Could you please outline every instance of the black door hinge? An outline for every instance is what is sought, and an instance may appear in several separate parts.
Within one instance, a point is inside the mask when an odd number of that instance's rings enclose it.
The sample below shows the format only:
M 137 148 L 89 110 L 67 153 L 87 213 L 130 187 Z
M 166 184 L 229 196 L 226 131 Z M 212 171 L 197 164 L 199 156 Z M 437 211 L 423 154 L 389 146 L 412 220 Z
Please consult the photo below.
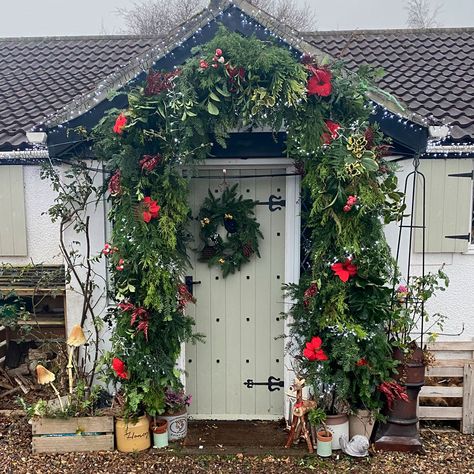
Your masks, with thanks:
M 284 381 L 281 380 L 272 376 L 270 376 L 267 381 L 268 382 L 255 382 L 251 379 L 249 379 L 243 384 L 247 386 L 247 388 L 252 388 L 255 386 L 267 386 L 268 390 L 272 392 L 276 390 L 280 390 L 280 387 L 284 387 Z

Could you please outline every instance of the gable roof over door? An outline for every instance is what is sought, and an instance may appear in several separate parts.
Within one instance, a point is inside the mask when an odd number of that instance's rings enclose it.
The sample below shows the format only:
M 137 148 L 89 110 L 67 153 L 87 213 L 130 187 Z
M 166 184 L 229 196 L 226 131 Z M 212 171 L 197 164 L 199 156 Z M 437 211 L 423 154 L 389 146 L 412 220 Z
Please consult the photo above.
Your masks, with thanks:
M 102 100 L 100 95 L 128 80 L 133 79 L 163 52 L 171 52 L 170 64 L 180 62 L 185 38 L 197 43 L 199 35 L 208 36 L 209 22 L 217 14 L 207 10 L 195 17 L 183 28 L 164 38 L 125 36 L 43 38 L 15 38 L 0 40 L 0 151 L 29 148 L 25 132 L 47 118 L 57 124 L 82 113 Z M 425 117 L 432 113 L 435 119 L 453 122 L 453 138 L 474 141 L 474 95 L 472 89 L 474 82 L 474 29 L 458 30 L 447 29 L 418 31 L 414 30 L 365 32 L 321 32 L 302 35 L 279 24 L 265 13 L 252 11 L 264 28 L 271 28 L 275 35 L 298 48 L 302 43 L 321 56 L 324 50 L 336 57 L 342 55 L 351 67 L 366 63 L 384 67 L 388 74 L 380 84 L 403 101 L 415 112 Z M 254 27 L 244 15 L 237 17 L 240 31 L 251 33 Z M 216 18 L 222 20 L 222 12 Z

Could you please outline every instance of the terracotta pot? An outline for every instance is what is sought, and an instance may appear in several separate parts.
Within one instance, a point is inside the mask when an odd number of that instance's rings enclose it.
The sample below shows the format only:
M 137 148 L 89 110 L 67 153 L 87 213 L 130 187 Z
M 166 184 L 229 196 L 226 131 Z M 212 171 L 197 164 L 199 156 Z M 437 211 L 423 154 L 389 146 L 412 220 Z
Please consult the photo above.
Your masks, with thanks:
M 326 420 L 326 424 L 328 429 L 332 432 L 333 436 L 332 443 L 332 449 L 335 450 L 341 449 L 339 439 L 341 435 L 345 435 L 349 438 L 349 422 L 348 415 L 344 414 L 340 414 L 336 415 L 327 415 Z
M 185 409 L 180 412 L 171 414 L 165 414 L 160 417 L 168 422 L 168 437 L 169 441 L 175 441 L 183 439 L 187 436 L 188 418 L 187 413 Z
M 332 453 L 332 444 L 333 438 L 332 434 L 325 433 L 327 432 L 323 430 L 322 431 L 318 431 L 316 436 L 317 438 L 317 454 L 322 457 L 330 457 Z
M 353 414 L 349 415 L 349 439 L 356 435 L 361 435 L 365 436 L 370 440 L 375 423 L 375 419 L 369 410 L 358 410 Z
M 167 420 L 162 419 L 158 419 L 152 426 L 153 438 L 153 448 L 162 448 L 168 446 L 168 424 Z
M 117 418 L 115 422 L 115 426 L 116 446 L 119 451 L 124 452 L 128 452 L 141 451 L 150 448 L 151 443 L 150 438 L 150 426 L 148 418 L 145 416 L 141 416 L 134 422 L 131 420 L 126 421 L 122 418 Z

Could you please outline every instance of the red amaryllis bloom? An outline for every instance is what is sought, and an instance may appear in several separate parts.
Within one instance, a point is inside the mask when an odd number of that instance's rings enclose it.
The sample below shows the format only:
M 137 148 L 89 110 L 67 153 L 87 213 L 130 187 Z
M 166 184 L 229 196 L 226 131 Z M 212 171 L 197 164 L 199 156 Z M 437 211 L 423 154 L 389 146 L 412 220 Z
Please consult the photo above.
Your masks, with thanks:
M 322 138 L 323 144 L 329 145 L 334 139 L 337 139 L 339 135 L 338 131 L 341 127 L 339 124 L 334 122 L 330 120 L 325 120 L 325 124 L 328 131 L 329 132 L 325 132 L 322 134 Z
M 111 195 L 114 196 L 118 196 L 122 193 L 121 182 L 121 174 L 120 170 L 117 169 L 111 177 L 108 184 L 108 189 Z
M 121 135 L 127 123 L 127 119 L 125 115 L 122 113 L 120 113 L 116 120 L 115 125 L 114 123 L 113 131 L 117 134 Z
M 128 379 L 129 375 L 126 369 L 125 363 L 120 359 L 118 357 L 114 357 L 112 361 L 112 368 L 115 372 L 118 377 L 124 379 Z
M 151 172 L 158 165 L 161 160 L 161 156 L 162 155 L 159 154 L 155 155 L 144 155 L 142 159 L 139 162 L 140 165 L 143 172 L 144 171 Z
M 330 95 L 332 91 L 332 86 L 331 82 L 332 76 L 331 72 L 326 69 L 320 69 L 312 67 L 310 68 L 312 75 L 309 79 L 307 85 L 307 91 L 308 95 L 315 95 L 323 97 L 326 97 Z
M 343 282 L 348 282 L 349 278 L 355 276 L 357 273 L 357 266 L 352 264 L 352 259 L 348 258 L 344 263 L 338 262 L 332 265 L 331 268 L 333 270 L 334 274 L 338 276 Z
M 161 208 L 157 203 L 157 201 L 150 199 L 152 198 L 148 196 L 143 199 L 142 204 L 145 210 L 144 210 L 142 214 L 143 216 L 143 220 L 147 223 L 148 223 L 153 219 L 158 217 L 159 212 Z
M 363 358 L 359 359 L 356 363 L 356 366 L 367 366 L 368 364 L 368 363 L 367 359 Z
M 322 341 L 320 337 L 316 336 L 311 339 L 311 341 L 306 343 L 306 347 L 303 351 L 303 355 L 310 361 L 324 361 L 329 359 L 321 347 L 322 345 Z

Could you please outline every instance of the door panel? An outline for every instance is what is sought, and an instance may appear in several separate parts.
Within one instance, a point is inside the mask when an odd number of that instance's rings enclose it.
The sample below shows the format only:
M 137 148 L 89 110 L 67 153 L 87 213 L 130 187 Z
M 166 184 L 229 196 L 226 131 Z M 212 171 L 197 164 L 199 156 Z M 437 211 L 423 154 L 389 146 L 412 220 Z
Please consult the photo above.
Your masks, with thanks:
M 260 244 L 261 258 L 254 258 L 239 271 L 224 278 L 218 267 L 209 268 L 207 263 L 199 262 L 197 252 L 190 251 L 193 268 L 190 272 L 195 280 L 202 282 L 194 287 L 194 295 L 197 299 L 196 305 L 189 305 L 189 314 L 196 319 L 196 332 L 205 334 L 206 342 L 195 345 L 186 344 L 186 377 L 187 391 L 193 395 L 193 402 L 189 412 L 196 415 L 234 418 L 243 415 L 257 418 L 272 415 L 283 415 L 283 390 L 271 392 L 264 386 L 247 387 L 243 384 L 248 378 L 258 382 L 266 382 L 270 374 L 283 380 L 283 363 L 284 341 L 280 337 L 283 333 L 283 322 L 280 314 L 283 310 L 283 300 L 281 286 L 284 280 L 284 251 L 285 211 L 284 207 L 271 213 L 268 205 L 257 205 L 256 216 L 264 237 Z M 238 190 L 244 197 L 267 203 L 271 194 L 285 199 L 285 176 L 258 178 L 254 177 L 235 179 L 235 177 L 276 174 L 282 170 L 227 170 L 228 185 L 239 184 Z M 194 218 L 196 217 L 209 189 L 217 196 L 222 196 L 222 178 L 214 179 L 208 177 L 221 175 L 219 171 L 201 171 L 199 176 L 208 179 L 192 179 L 190 201 Z M 191 247 L 199 247 L 199 222 L 194 219 L 191 231 L 195 240 Z

